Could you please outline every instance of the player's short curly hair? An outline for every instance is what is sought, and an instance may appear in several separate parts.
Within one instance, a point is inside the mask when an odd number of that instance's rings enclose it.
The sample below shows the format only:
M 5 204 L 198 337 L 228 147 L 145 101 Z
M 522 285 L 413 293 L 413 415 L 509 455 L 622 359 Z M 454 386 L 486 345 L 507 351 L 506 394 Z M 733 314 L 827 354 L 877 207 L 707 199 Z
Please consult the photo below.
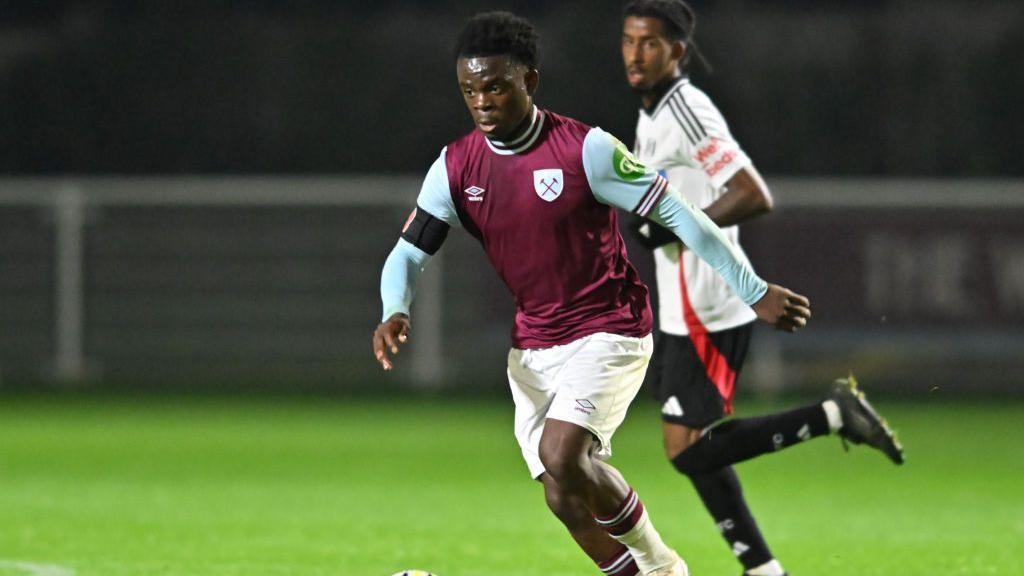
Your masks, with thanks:
M 536 68 L 538 63 L 538 35 L 531 23 L 526 20 L 511 13 L 503 11 L 492 11 L 478 14 L 469 19 L 458 36 L 455 47 L 455 59 L 482 56 L 510 55 L 514 60 L 530 68 Z
M 695 42 L 694 35 L 696 27 L 696 15 L 692 8 L 683 0 L 633 0 L 626 4 L 623 10 L 623 18 L 633 16 L 643 18 L 656 18 L 662 22 L 667 36 L 670 40 L 684 42 L 687 46 L 686 54 L 680 64 L 681 68 L 686 69 L 692 57 L 696 57 L 697 61 L 708 71 L 712 71 L 710 65 L 701 53 Z

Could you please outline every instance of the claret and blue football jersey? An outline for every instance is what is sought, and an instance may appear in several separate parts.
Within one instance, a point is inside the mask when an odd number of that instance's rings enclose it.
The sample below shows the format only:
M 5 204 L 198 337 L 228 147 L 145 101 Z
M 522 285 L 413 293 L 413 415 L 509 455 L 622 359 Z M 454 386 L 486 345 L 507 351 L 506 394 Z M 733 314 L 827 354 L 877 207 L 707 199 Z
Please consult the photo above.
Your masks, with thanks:
M 529 127 L 514 141 L 498 142 L 475 130 L 448 145 L 429 170 L 417 201 L 417 208 L 450 225 L 461 227 L 477 239 L 516 301 L 516 317 L 512 335 L 513 347 L 525 349 L 558 346 L 598 332 L 640 337 L 651 332 L 653 320 L 647 290 L 629 261 L 618 228 L 615 206 L 659 220 L 690 239 L 695 251 L 712 261 L 712 266 L 736 285 L 751 304 L 767 290 L 764 281 L 756 277 L 719 230 L 695 207 L 677 202 L 662 203 L 670 188 L 665 179 L 636 160 L 624 145 L 603 130 L 534 107 Z

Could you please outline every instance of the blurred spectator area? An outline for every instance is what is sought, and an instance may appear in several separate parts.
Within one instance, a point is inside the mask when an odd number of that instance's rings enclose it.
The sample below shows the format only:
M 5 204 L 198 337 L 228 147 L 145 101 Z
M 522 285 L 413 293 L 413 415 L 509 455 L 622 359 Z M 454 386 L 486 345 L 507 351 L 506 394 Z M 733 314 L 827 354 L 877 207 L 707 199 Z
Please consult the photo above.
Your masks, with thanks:
M 542 80 L 538 103 L 610 131 L 631 142 L 636 105 L 624 82 L 619 51 L 620 1 L 596 0 L 484 2 L 388 1 L 367 3 L 318 0 L 186 2 L 81 0 L 0 3 L 0 171 L 8 174 L 207 173 L 403 173 L 424 171 L 444 143 L 471 128 L 455 87 L 451 45 L 462 22 L 475 11 L 501 6 L 531 17 L 542 33 Z M 699 15 L 698 40 L 715 73 L 694 72 L 695 81 L 709 92 L 724 111 L 737 137 L 765 171 L 774 174 L 955 176 L 1024 175 L 1017 153 L 1024 125 L 1020 94 L 1024 79 L 1024 3 L 1018 1 L 876 0 L 857 2 L 693 0 Z

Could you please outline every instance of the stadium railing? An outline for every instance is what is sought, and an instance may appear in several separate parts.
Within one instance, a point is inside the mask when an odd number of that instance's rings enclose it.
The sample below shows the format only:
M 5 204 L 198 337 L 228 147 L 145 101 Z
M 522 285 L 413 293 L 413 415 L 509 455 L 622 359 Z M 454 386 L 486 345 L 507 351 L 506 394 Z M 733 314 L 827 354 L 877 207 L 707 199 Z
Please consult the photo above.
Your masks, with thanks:
M 419 189 L 418 177 L 157 177 L 7 178 L 0 183 L 0 384 L 39 381 L 81 385 L 118 381 L 140 386 L 177 386 L 208 389 L 243 385 L 341 390 L 413 386 L 501 390 L 512 304 L 474 241 L 456 231 L 425 274 L 414 311 L 414 338 L 397 375 L 382 377 L 369 354 L 369 333 L 379 319 L 378 274 Z M 810 295 L 816 306 L 812 329 L 795 338 L 760 330 L 745 378 L 761 390 L 782 390 L 811 384 L 839 371 L 855 370 L 892 383 L 894 389 L 920 390 L 946 386 L 969 391 L 1008 390 L 1019 380 L 1024 338 L 1017 331 L 1024 313 L 1024 182 L 1008 180 L 898 180 L 771 178 L 778 206 L 775 214 L 744 227 L 742 242 L 762 275 Z M 630 247 L 641 273 L 651 278 L 647 255 Z

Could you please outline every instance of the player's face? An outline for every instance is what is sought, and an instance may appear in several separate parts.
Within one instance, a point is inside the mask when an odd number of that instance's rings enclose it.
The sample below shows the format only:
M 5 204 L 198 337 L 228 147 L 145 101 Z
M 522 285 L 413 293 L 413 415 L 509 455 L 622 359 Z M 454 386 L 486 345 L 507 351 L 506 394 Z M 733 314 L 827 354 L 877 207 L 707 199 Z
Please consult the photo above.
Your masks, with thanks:
M 677 74 L 679 61 L 682 57 L 685 50 L 682 42 L 670 40 L 665 34 L 664 25 L 659 18 L 628 16 L 624 21 L 622 37 L 622 53 L 628 82 L 633 89 L 643 91 L 651 89 L 666 79 Z
M 509 135 L 523 120 L 532 109 L 532 95 L 536 88 L 539 78 L 538 72 L 515 61 L 506 55 L 498 56 L 460 58 L 457 62 L 457 74 L 459 87 L 467 107 L 478 129 L 488 135 L 499 139 Z

